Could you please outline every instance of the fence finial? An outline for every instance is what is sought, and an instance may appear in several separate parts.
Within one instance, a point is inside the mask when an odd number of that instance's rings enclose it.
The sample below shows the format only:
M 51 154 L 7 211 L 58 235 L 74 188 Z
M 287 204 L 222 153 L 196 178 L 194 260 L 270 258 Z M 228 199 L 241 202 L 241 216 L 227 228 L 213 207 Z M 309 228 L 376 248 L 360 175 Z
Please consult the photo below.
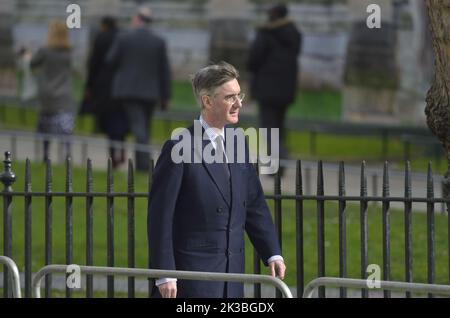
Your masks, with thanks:
M 5 153 L 4 168 L 4 172 L 0 174 L 0 180 L 3 184 L 5 188 L 4 187 L 4 192 L 12 192 L 12 184 L 16 181 L 16 177 L 14 173 L 11 168 L 12 167 L 11 152 L 7 151 Z

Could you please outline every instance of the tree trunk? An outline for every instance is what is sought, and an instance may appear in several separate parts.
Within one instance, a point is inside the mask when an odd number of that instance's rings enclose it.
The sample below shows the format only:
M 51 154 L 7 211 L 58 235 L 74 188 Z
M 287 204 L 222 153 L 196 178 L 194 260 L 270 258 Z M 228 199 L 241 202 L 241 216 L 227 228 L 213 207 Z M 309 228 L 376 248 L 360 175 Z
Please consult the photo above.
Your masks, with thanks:
M 426 0 L 428 11 L 433 47 L 435 54 L 435 73 L 433 83 L 427 95 L 427 105 L 425 111 L 428 125 L 431 130 L 443 144 L 449 167 L 444 179 L 445 189 L 444 197 L 449 197 L 450 191 L 450 0 Z

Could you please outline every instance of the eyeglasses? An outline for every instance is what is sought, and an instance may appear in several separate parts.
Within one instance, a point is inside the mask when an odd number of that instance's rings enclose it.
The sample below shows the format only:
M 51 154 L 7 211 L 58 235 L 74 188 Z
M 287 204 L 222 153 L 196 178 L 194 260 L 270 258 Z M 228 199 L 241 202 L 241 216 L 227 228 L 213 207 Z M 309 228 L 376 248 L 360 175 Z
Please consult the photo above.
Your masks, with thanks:
M 229 95 L 224 98 L 224 100 L 230 105 L 232 105 L 235 104 L 238 100 L 241 104 L 242 103 L 245 97 L 245 94 L 243 93 L 239 93 L 241 94 Z
M 243 93 L 239 93 L 241 94 L 228 95 L 224 97 L 224 100 L 227 104 L 232 105 L 236 103 L 238 100 L 241 104 L 242 103 L 245 97 L 245 94 Z M 216 94 L 214 95 L 206 95 L 209 96 L 216 96 Z

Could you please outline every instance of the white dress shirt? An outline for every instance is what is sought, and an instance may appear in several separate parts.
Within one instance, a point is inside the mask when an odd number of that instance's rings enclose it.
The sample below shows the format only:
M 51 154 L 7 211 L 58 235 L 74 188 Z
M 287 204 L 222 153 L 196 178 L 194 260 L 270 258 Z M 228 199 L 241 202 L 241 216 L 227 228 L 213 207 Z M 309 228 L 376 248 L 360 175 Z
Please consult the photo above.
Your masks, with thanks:
M 217 150 L 217 143 L 219 140 L 222 144 L 222 149 L 225 149 L 224 143 L 225 139 L 225 132 L 224 128 L 220 129 L 212 127 L 210 127 L 203 119 L 201 115 L 199 119 L 199 120 L 205 130 L 206 133 L 212 144 L 214 149 Z M 225 158 L 228 163 L 228 159 L 226 156 L 226 151 L 225 153 Z M 221 137 L 221 139 L 217 139 L 219 138 L 217 137 Z

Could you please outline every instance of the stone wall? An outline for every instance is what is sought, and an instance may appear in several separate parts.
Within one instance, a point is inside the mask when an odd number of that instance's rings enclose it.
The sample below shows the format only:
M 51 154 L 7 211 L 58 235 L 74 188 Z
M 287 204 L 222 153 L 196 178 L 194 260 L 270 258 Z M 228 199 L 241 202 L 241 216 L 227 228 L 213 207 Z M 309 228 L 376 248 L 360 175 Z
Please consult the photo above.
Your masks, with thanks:
M 399 1 L 377 0 L 376 3 L 381 5 L 382 29 L 370 29 L 366 27 L 366 16 L 362 15 L 362 8 L 375 1 L 369 0 L 349 0 L 348 5 L 351 18 L 354 22 L 348 47 L 345 70 L 343 96 L 343 120 L 381 122 L 425 124 L 424 113 L 426 92 L 429 88 L 433 69 L 432 48 L 429 33 L 427 26 L 425 4 L 420 1 Z

